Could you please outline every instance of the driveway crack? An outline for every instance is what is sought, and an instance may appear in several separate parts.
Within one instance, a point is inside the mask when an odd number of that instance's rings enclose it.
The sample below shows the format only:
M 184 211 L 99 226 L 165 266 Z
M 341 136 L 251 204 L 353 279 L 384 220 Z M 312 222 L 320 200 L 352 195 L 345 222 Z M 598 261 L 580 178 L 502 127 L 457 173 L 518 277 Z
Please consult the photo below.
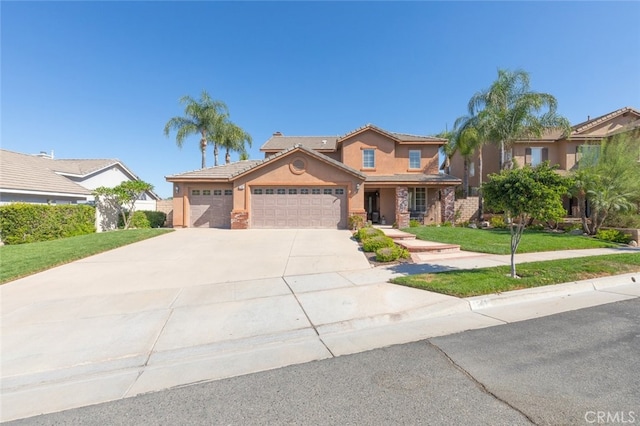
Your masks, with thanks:
M 443 350 L 438 346 L 434 344 L 429 340 L 426 340 L 427 344 L 443 355 L 455 368 L 461 372 L 467 377 L 483 392 L 487 394 L 496 400 L 509 407 L 519 413 L 527 419 L 532 425 L 538 425 L 531 417 L 521 410 L 507 401 L 501 398 L 497 395 L 491 391 L 481 382 L 475 378 L 472 374 L 457 363 Z
M 306 311 L 304 307 L 291 287 L 283 275 L 282 279 L 285 283 L 301 309 L 317 336 L 320 341 L 329 353 L 330 353 L 331 357 L 336 357 L 335 355 L 323 340 L 318 331 L 316 326 L 311 319 Z

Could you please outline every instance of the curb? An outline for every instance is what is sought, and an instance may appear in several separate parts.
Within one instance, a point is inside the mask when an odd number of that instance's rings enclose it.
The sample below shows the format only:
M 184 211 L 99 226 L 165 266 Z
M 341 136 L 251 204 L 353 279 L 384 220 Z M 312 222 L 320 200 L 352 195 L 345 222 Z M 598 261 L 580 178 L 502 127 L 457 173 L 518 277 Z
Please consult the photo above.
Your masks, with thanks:
M 640 273 L 632 273 L 558 284 L 538 287 L 528 289 L 516 290 L 502 293 L 464 298 L 469 304 L 472 311 L 489 308 L 548 299 L 554 297 L 562 297 L 585 292 L 606 290 L 615 287 L 631 284 L 636 284 L 640 285 Z

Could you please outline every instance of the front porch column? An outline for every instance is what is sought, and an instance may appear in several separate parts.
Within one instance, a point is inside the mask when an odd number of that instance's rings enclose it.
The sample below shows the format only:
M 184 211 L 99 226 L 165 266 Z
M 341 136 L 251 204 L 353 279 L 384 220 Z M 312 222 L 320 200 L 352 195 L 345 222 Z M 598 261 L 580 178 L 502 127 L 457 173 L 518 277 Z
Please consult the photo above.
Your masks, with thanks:
M 455 218 L 455 187 L 449 187 L 441 190 L 441 207 L 442 219 L 443 223 L 446 222 L 454 222 Z
M 400 229 L 409 227 L 410 214 L 408 210 L 408 187 L 396 187 L 396 195 L 395 212 L 397 227 Z

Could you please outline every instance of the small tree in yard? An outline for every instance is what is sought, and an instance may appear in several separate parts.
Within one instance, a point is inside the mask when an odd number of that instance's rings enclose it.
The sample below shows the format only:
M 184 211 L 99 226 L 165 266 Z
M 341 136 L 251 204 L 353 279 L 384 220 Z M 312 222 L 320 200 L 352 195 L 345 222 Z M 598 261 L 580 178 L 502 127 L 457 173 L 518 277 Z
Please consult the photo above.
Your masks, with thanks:
M 566 179 L 559 175 L 546 162 L 536 167 L 527 166 L 523 168 L 505 170 L 498 174 L 491 175 L 489 181 L 482 186 L 486 204 L 495 211 L 503 211 L 511 220 L 510 224 L 511 244 L 511 277 L 516 279 L 515 255 L 526 225 L 532 219 L 537 219 L 543 221 L 559 220 L 565 213 L 562 202 L 562 196 L 567 193 L 568 187 Z
M 96 188 L 93 193 L 98 203 L 105 202 L 121 214 L 124 224 L 124 229 L 128 229 L 131 223 L 135 209 L 135 203 L 140 197 L 144 193 L 153 189 L 153 185 L 145 182 L 137 180 L 138 181 L 125 181 L 113 188 L 103 187 Z

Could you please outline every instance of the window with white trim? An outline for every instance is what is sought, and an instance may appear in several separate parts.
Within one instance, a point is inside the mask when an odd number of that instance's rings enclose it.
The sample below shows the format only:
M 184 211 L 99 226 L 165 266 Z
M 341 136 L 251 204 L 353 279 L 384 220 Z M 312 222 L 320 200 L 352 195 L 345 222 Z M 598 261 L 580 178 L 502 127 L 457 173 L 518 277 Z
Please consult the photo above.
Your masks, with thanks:
M 312 190 L 312 194 L 315 195 L 321 194 L 321 193 L 320 189 L 316 188 L 313 188 Z
M 530 148 L 525 148 L 525 164 L 527 165 L 536 166 L 548 160 L 548 148 L 536 147 Z
M 263 189 L 259 188 L 257 188 L 253 190 L 253 193 L 257 195 L 259 195 L 263 194 Z
M 426 188 L 409 188 L 408 194 L 409 196 L 409 211 L 418 211 L 422 212 L 426 211 Z
M 421 151 L 419 150 L 410 150 L 409 153 L 409 169 L 420 169 L 421 165 Z
M 215 196 L 221 196 L 222 194 L 222 190 L 216 189 L 218 190 L 214 189 L 213 194 Z
M 206 190 L 202 190 L 202 195 L 205 196 L 210 196 L 211 194 L 211 190 L 205 189 Z
M 200 194 L 200 190 L 198 189 L 194 189 L 191 191 L 191 195 L 195 196 L 199 196 Z
M 363 152 L 363 168 L 375 168 L 375 150 L 373 149 L 363 149 L 362 154 Z
M 331 195 L 332 193 L 332 189 L 328 188 L 325 188 L 323 191 L 324 194 L 327 195 Z
M 229 196 L 233 194 L 233 190 L 229 189 L 225 189 L 227 190 L 224 190 L 224 194 L 225 196 Z

